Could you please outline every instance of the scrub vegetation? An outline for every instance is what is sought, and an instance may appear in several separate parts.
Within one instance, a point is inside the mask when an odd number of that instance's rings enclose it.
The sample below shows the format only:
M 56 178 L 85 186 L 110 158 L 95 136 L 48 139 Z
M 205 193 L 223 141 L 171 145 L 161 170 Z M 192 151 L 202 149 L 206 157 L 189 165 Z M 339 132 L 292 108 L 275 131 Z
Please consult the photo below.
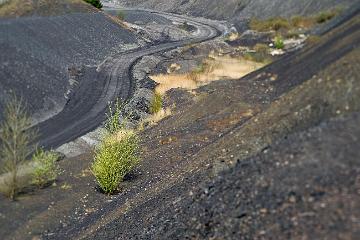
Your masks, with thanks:
M 275 36 L 274 45 L 276 49 L 283 49 L 285 45 L 284 42 L 283 38 L 281 36 L 277 36 L 276 38 Z
M 33 174 L 33 183 L 38 186 L 42 188 L 46 186 L 49 182 L 55 181 L 59 173 L 59 168 L 57 164 L 57 161 L 59 157 L 58 154 L 52 151 L 45 151 L 42 149 L 38 149 L 34 155 L 33 156 L 33 160 L 35 167 Z
M 341 12 L 341 8 L 335 8 L 330 10 L 321 12 L 319 14 L 311 16 L 295 16 L 289 19 L 281 17 L 275 17 L 264 20 L 254 18 L 250 20 L 249 27 L 253 30 L 263 32 L 270 31 L 283 32 L 287 32 L 297 28 L 305 28 L 305 29 L 313 27 L 314 25 L 323 23 L 331 19 L 336 16 Z
M 107 115 L 107 126 L 108 134 L 105 135 L 102 141 L 95 151 L 95 156 L 91 167 L 91 171 L 95 177 L 99 186 L 104 193 L 110 194 L 115 193 L 118 189 L 125 176 L 130 173 L 139 162 L 139 142 L 137 134 L 134 131 L 125 129 L 125 122 L 120 123 L 120 116 L 122 105 L 121 106 L 118 100 L 113 107 L 109 106 L 109 112 Z
M 54 152 L 45 151 L 41 149 L 36 149 L 35 143 L 37 137 L 36 130 L 31 130 L 31 120 L 26 111 L 25 103 L 20 99 L 14 96 L 5 107 L 4 116 L 4 120 L 0 126 L 0 168 L 2 175 L 2 183 L 0 187 L 0 191 L 5 195 L 11 199 L 14 200 L 19 192 L 24 188 L 32 183 L 42 187 L 46 186 L 47 183 L 56 179 L 59 171 L 56 161 L 58 160 L 59 156 Z M 24 181 L 22 178 L 26 179 L 30 177 L 32 181 Z M 35 149 L 35 154 L 31 155 Z M 29 171 L 31 176 L 27 176 Z
M 163 103 L 162 95 L 160 93 L 156 92 L 155 93 L 153 99 L 150 106 L 150 112 L 153 114 L 157 113 L 162 109 Z
M 117 99 L 114 104 L 109 104 L 108 108 L 108 112 L 106 113 L 106 117 L 105 126 L 106 130 L 111 134 L 113 134 L 120 130 L 123 127 L 120 122 L 121 112 L 121 111 L 123 104 Z
M 25 131 L 27 129 L 31 126 L 31 121 L 25 109 L 24 102 L 20 99 L 15 97 L 5 106 L 4 115 L 4 120 L 0 126 L 0 148 L 1 172 L 10 174 L 5 183 L 7 186 L 3 193 L 10 198 L 14 199 L 23 186 L 20 186 L 18 179 L 18 174 L 19 166 L 24 163 L 33 149 L 32 143 L 36 135 L 35 133 L 29 130 Z

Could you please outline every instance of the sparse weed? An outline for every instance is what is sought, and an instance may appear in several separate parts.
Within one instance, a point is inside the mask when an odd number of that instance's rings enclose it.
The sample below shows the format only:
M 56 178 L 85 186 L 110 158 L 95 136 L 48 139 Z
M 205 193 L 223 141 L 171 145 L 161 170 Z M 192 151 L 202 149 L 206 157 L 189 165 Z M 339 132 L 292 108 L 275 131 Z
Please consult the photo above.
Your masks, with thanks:
M 123 107 L 123 104 L 117 99 L 114 104 L 112 104 L 110 103 L 108 107 L 108 111 L 106 114 L 105 128 L 110 132 L 108 133 L 115 133 L 121 129 L 123 127 L 121 123 L 120 124 L 121 111 Z
M 333 18 L 337 15 L 339 14 L 340 10 L 338 9 L 332 9 L 334 10 L 330 10 L 319 13 L 315 18 L 317 23 L 321 24 L 322 23 L 327 22 L 327 21 L 332 19 Z
M 281 36 L 276 36 L 278 37 L 275 37 L 274 43 L 274 47 L 277 49 L 283 49 L 285 46 L 284 42 Z
M 160 93 L 156 92 L 155 93 L 153 99 L 150 106 L 150 110 L 151 114 L 154 114 L 158 112 L 162 109 L 163 103 L 162 95 Z
M 289 19 L 284 18 L 280 17 L 275 17 L 263 20 L 257 19 L 255 18 L 251 19 L 249 25 L 250 29 L 262 32 L 269 31 L 274 31 L 278 34 L 284 34 L 284 36 L 288 35 L 293 34 L 295 29 L 296 30 L 300 28 L 305 29 L 310 28 L 317 24 L 321 24 L 331 19 L 337 15 L 342 11 L 341 8 L 337 7 L 327 11 L 321 12 L 319 14 L 310 16 L 294 16 Z
M 44 187 L 48 183 L 55 180 L 59 173 L 59 168 L 56 162 L 58 159 L 58 154 L 54 152 L 50 151 L 45 151 L 42 149 L 38 149 L 34 155 L 33 156 L 32 160 L 34 161 L 35 169 L 33 173 L 33 183 L 40 187 Z

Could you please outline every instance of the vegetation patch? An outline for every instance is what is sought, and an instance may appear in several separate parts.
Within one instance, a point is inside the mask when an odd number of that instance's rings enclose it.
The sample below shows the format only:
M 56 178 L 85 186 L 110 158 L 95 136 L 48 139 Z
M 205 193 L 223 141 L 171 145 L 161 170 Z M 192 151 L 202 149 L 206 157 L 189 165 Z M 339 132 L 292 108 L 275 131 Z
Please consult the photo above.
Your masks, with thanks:
M 5 195 L 11 199 L 15 199 L 18 193 L 27 186 L 33 183 L 43 188 L 48 182 L 56 180 L 59 170 L 56 162 L 59 157 L 56 153 L 45 151 L 41 149 L 36 151 L 31 158 L 32 153 L 36 148 L 34 144 L 37 137 L 36 130 L 31 130 L 31 121 L 26 111 L 25 103 L 14 96 L 5 107 L 4 114 L 4 120 L 0 126 L 0 169 L 2 174 L 1 176 L 0 191 Z
M 123 126 L 120 122 L 121 112 L 123 105 L 118 98 L 113 104 L 109 104 L 108 108 L 108 112 L 106 113 L 106 117 L 105 126 L 106 130 L 111 134 L 113 134 L 119 131 L 123 128 Z
M 91 172 L 95 177 L 99 186 L 104 193 L 111 194 L 117 191 L 120 183 L 122 182 L 124 178 L 139 162 L 139 142 L 137 134 L 134 131 L 125 129 L 125 120 L 121 123 L 120 121 L 122 105 L 118 99 L 113 105 L 109 105 L 109 113 L 107 113 L 107 120 L 105 125 L 108 133 L 103 139 L 100 145 L 95 150 L 95 156 L 91 168 Z
M 104 192 L 109 194 L 113 193 L 117 191 L 120 183 L 122 182 L 124 178 L 139 162 L 139 144 L 137 135 L 134 133 L 125 133 L 120 140 L 112 135 L 106 136 L 103 140 L 99 147 L 95 150 L 95 158 L 93 163 L 91 167 L 91 170 L 97 181 L 100 187 Z
M 59 157 L 57 153 L 50 151 L 45 151 L 41 149 L 39 149 L 33 156 L 33 160 L 35 167 L 33 174 L 33 183 L 41 188 L 44 187 L 50 182 L 54 181 L 57 177 L 59 173 L 59 168 L 57 164 L 57 161 Z
M 161 110 L 163 106 L 163 102 L 162 95 L 160 93 L 156 92 L 155 93 L 153 99 L 150 106 L 150 112 L 153 114 L 157 113 Z
M 202 61 L 197 67 L 187 73 L 178 73 L 162 74 L 150 76 L 150 78 L 159 84 L 156 88 L 156 92 L 163 94 L 167 91 L 174 88 L 181 88 L 189 90 L 192 90 L 214 81 L 226 79 L 239 79 L 247 74 L 264 66 L 265 60 L 261 61 L 255 61 L 252 59 L 247 59 L 244 57 L 234 57 L 226 55 L 222 55 L 210 54 L 207 58 Z M 270 58 L 268 62 L 272 60 Z
M 313 27 L 314 25 L 323 23 L 330 20 L 336 16 L 341 12 L 341 8 L 333 8 L 333 9 L 326 11 L 321 12 L 316 15 L 309 16 L 303 17 L 305 16 L 294 16 L 289 19 L 281 17 L 275 17 L 264 20 L 259 19 L 255 18 L 251 19 L 249 25 L 250 29 L 255 30 L 261 32 L 273 31 L 286 33 L 289 31 L 293 31 L 299 28 L 307 29 Z
M 27 158 L 33 149 L 32 143 L 37 135 L 32 131 L 28 130 L 31 125 L 30 119 L 25 109 L 24 102 L 20 99 L 15 97 L 5 106 L 4 115 L 4 120 L 0 126 L 0 150 L 1 168 L 1 172 L 10 174 L 10 177 L 6 180 L 7 190 L 3 193 L 10 198 L 15 200 L 16 194 L 24 187 L 19 184 L 18 175 L 19 166 L 25 163 Z
M 274 47 L 277 49 L 283 49 L 285 46 L 283 38 L 280 36 L 276 36 L 274 42 Z

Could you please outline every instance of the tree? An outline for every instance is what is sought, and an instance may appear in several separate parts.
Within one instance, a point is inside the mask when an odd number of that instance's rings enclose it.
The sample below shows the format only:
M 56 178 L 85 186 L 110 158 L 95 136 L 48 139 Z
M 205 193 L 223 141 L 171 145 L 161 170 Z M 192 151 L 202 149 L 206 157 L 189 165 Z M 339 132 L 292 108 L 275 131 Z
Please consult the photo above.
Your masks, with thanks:
M 28 129 L 31 127 L 31 121 L 25 110 L 24 102 L 20 99 L 14 97 L 5 107 L 4 114 L 4 120 L 0 125 L 0 148 L 1 170 L 10 174 L 10 178 L 7 180 L 6 184 L 8 188 L 6 193 L 10 199 L 14 199 L 21 187 L 18 183 L 18 170 L 20 165 L 25 162 L 26 158 L 30 155 L 33 150 L 32 143 L 36 137 L 36 133 Z
M 83 0 L 86 2 L 90 4 L 99 9 L 101 9 L 103 6 L 100 0 Z

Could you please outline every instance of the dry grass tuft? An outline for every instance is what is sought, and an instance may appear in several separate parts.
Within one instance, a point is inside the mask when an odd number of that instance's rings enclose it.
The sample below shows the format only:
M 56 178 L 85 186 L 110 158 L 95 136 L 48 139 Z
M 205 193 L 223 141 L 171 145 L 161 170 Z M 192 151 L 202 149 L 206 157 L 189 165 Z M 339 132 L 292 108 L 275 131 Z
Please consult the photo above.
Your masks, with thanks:
M 242 58 L 243 57 L 236 58 L 228 56 L 218 56 L 214 54 L 210 54 L 208 58 L 203 61 L 199 66 L 188 73 L 182 74 L 162 74 L 150 76 L 150 78 L 160 84 L 156 87 L 156 92 L 163 94 L 167 91 L 174 88 L 181 88 L 189 90 L 192 90 L 209 83 L 213 81 L 221 80 L 226 79 L 238 79 L 257 69 L 264 66 L 264 63 L 256 62 Z

